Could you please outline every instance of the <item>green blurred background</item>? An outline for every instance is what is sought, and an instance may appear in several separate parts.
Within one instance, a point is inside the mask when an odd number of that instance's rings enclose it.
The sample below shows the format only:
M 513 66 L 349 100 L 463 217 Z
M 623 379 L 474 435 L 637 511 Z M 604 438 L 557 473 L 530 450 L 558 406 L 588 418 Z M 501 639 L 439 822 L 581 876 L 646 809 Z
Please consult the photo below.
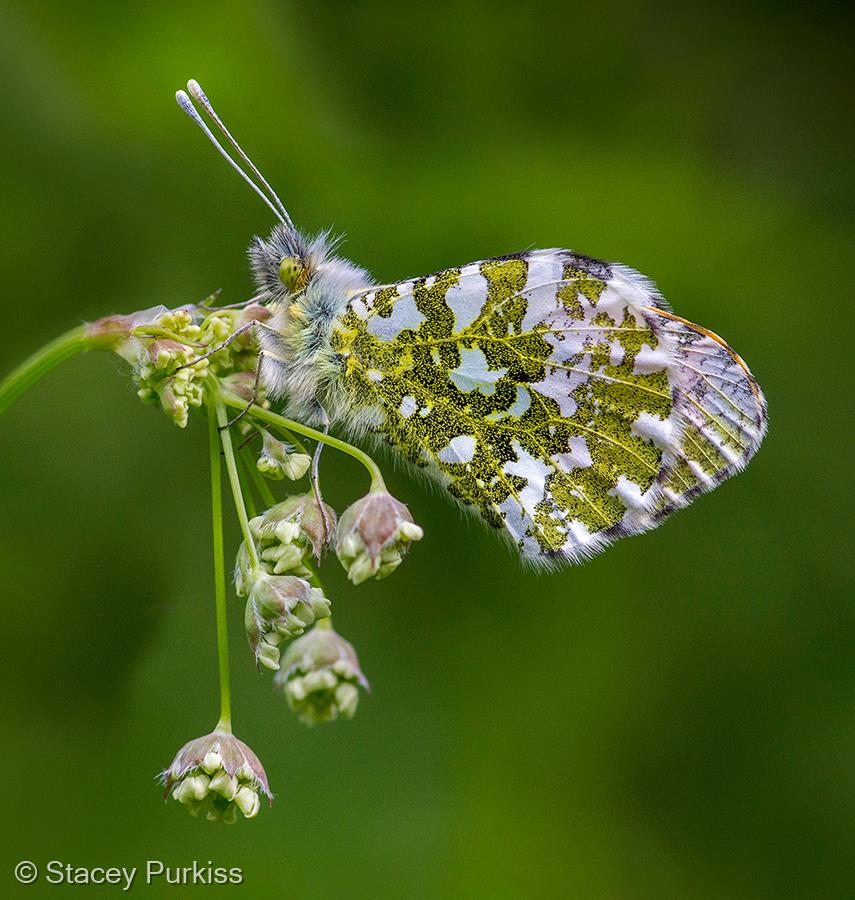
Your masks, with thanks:
M 77 3 L 7 0 L 0 9 L 0 276 L 3 282 L 1 372 L 83 318 L 199 299 L 220 286 L 228 303 L 249 296 L 244 247 L 272 218 L 174 106 L 173 91 L 196 76 L 305 228 L 346 230 L 345 253 L 384 282 L 527 247 L 567 246 L 649 272 L 679 313 L 719 331 L 746 357 L 770 399 L 770 435 L 750 469 L 649 535 L 624 541 L 585 566 L 541 578 L 524 571 L 495 541 L 389 463 L 390 485 L 426 529 L 426 538 L 392 579 L 352 589 L 333 560 L 326 566 L 339 629 L 356 644 L 374 689 L 353 722 L 306 730 L 253 669 L 241 630 L 241 601 L 231 598 L 235 729 L 262 757 L 278 797 L 272 809 L 231 829 L 191 819 L 177 804 L 164 805 L 153 777 L 185 740 L 211 729 L 217 712 L 206 435 L 201 419 L 183 433 L 137 399 L 120 360 L 96 353 L 64 364 L 0 421 L 0 590 L 3 596 L 3 895 L 52 896 L 59 888 L 15 886 L 10 870 L 20 858 L 87 865 L 206 864 L 243 867 L 245 883 L 222 894 L 257 897 L 674 898 L 851 897 L 855 891 L 855 627 L 851 557 L 851 275 L 853 224 L 852 18 L 837 8 L 758 2 L 696 8 L 684 3 L 485 4 L 309 3 Z M 327 492 L 340 508 L 363 489 L 362 471 L 327 454 Z M 175 888 L 135 886 L 135 893 L 174 897 Z

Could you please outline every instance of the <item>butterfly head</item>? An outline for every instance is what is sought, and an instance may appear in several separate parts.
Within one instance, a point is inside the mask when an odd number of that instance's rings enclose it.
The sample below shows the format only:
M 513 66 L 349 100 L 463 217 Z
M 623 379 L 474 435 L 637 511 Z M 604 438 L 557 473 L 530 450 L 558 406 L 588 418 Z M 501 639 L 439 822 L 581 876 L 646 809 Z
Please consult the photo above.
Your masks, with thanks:
M 310 243 L 295 229 L 279 222 L 267 238 L 255 237 L 248 250 L 250 265 L 261 302 L 271 302 L 285 299 L 289 296 L 298 294 L 305 290 L 318 263 L 310 251 Z

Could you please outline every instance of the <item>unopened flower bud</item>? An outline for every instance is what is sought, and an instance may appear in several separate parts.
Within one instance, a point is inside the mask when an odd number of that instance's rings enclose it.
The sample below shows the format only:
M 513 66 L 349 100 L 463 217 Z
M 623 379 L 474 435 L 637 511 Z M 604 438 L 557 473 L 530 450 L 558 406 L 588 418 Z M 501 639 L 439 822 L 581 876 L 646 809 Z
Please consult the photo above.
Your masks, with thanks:
M 248 746 L 230 734 L 217 731 L 189 742 L 178 753 L 169 768 L 160 774 L 160 780 L 165 786 L 165 798 L 170 795 L 188 808 L 192 815 L 197 816 L 204 812 L 206 819 L 234 823 L 239 810 L 247 819 L 255 816 L 260 808 L 260 793 L 272 801 L 266 774 L 259 760 Z
M 289 705 L 302 721 L 309 725 L 336 719 L 339 715 L 348 719 L 353 717 L 358 703 L 358 686 L 368 689 L 369 685 L 361 670 L 357 655 L 352 645 L 334 630 L 317 626 L 309 632 L 293 641 L 288 647 L 281 661 L 281 667 L 274 677 L 274 686 L 285 695 Z
M 358 584 L 371 577 L 380 578 L 386 577 L 399 565 L 411 542 L 419 540 L 423 537 L 423 531 L 413 520 L 406 506 L 383 490 L 369 494 L 351 505 L 341 516 L 336 535 L 336 552 L 352 583 Z
M 312 553 L 318 560 L 325 544 L 334 531 L 336 516 L 334 510 L 326 504 L 319 505 L 313 494 L 291 496 L 250 520 L 249 525 L 259 554 L 262 567 L 269 574 L 290 574 L 307 577 L 311 572 L 305 564 Z M 241 544 L 236 562 L 235 581 L 238 594 L 244 597 L 251 588 L 250 560 L 246 546 Z
M 231 392 L 248 403 L 252 401 L 256 395 L 256 374 L 250 371 L 244 371 L 231 374 L 221 378 L 221 384 L 224 389 Z
M 245 613 L 245 625 L 249 642 L 258 664 L 274 670 L 279 668 L 279 644 L 283 641 L 299 635 L 318 619 L 327 617 L 330 613 L 330 604 L 322 592 L 303 579 L 295 576 L 280 576 L 263 573 L 257 576 L 249 592 Z
M 251 818 L 258 814 L 260 806 L 260 801 L 258 793 L 247 787 L 241 787 L 237 792 L 234 798 L 234 802 L 246 818 Z
M 261 429 L 263 441 L 262 451 L 257 461 L 257 469 L 267 477 L 273 480 L 279 480 L 286 478 L 295 481 L 303 477 L 311 466 L 311 457 L 304 453 L 298 453 L 293 446 L 276 438 L 268 430 Z
M 86 339 L 93 348 L 103 350 L 116 350 L 123 344 L 130 339 L 132 329 L 137 323 L 133 315 L 110 315 L 86 324 L 84 331 Z

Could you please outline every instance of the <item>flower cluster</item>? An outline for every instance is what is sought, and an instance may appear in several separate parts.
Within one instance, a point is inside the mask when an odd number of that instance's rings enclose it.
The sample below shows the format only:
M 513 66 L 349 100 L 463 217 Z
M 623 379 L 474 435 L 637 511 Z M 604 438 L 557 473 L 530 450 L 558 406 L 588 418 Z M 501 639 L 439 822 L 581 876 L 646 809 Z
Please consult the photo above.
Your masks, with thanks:
M 352 583 L 358 584 L 372 577 L 379 579 L 387 576 L 398 567 L 412 542 L 423 538 L 423 530 L 415 524 L 406 506 L 383 490 L 370 493 L 349 507 L 341 516 L 336 535 L 336 552 Z
M 277 576 L 262 572 L 257 574 L 249 590 L 245 611 L 245 626 L 249 643 L 258 664 L 274 670 L 279 669 L 280 643 L 301 634 L 317 620 L 330 616 L 330 603 L 321 590 L 312 586 L 304 579 L 291 575 Z
M 290 496 L 249 521 L 249 527 L 261 560 L 261 564 L 269 574 L 290 574 L 308 576 L 312 573 L 306 564 L 312 556 L 319 561 L 324 547 L 332 539 L 336 522 L 336 514 L 330 506 L 317 500 L 313 493 Z M 246 579 L 248 555 L 245 542 L 239 551 L 236 579 L 239 589 Z
M 369 685 L 361 670 L 356 652 L 352 645 L 334 630 L 317 625 L 310 632 L 292 641 L 282 658 L 281 667 L 274 677 L 274 687 L 285 695 L 290 707 L 303 722 L 310 725 L 335 719 L 339 716 L 350 719 L 355 713 L 358 702 L 358 686 L 368 689 Z
M 88 346 L 116 352 L 131 364 L 140 399 L 158 404 L 179 427 L 186 427 L 192 409 L 205 406 L 208 415 L 215 512 L 222 501 L 222 454 L 243 535 L 234 570 L 235 592 L 245 600 L 245 630 L 257 667 L 274 670 L 273 685 L 301 721 L 309 725 L 354 717 L 361 689 L 370 689 L 354 647 L 331 626 L 331 605 L 315 572 L 325 550 L 331 546 L 353 585 L 392 574 L 422 532 L 405 505 L 386 492 L 378 468 L 361 452 L 337 439 L 333 444 L 363 461 L 372 476 L 372 490 L 337 517 L 335 510 L 322 500 L 316 471 L 310 489 L 276 501 L 271 482 L 297 481 L 309 473 L 313 459 L 294 435 L 320 442 L 330 439 L 298 422 L 290 422 L 272 411 L 257 377 L 258 353 L 251 324 L 271 317 L 267 308 L 252 303 L 217 309 L 205 304 L 170 310 L 161 306 L 129 316 L 109 316 L 85 327 Z M 263 796 L 271 800 L 266 774 L 254 752 L 231 734 L 228 677 L 225 663 L 227 599 L 221 578 L 216 589 L 221 675 L 221 717 L 214 731 L 185 745 L 161 776 L 166 792 L 194 815 L 229 823 L 258 814 Z M 226 407 L 238 409 L 237 440 L 233 441 Z M 268 507 L 256 515 L 255 497 L 261 497 Z M 217 511 L 214 534 L 222 541 Z M 261 436 L 260 452 L 249 446 Z
M 235 822 L 239 812 L 246 818 L 253 818 L 260 810 L 260 795 L 272 800 L 266 774 L 258 758 L 248 746 L 229 733 L 222 731 L 216 731 L 188 742 L 178 753 L 169 767 L 159 775 L 167 793 L 186 806 L 192 815 L 197 816 L 203 813 L 208 820 L 223 821 L 230 824 Z
M 138 395 L 144 402 L 159 403 L 164 412 L 180 427 L 186 427 L 190 409 L 200 407 L 204 401 L 204 386 L 207 378 L 227 379 L 237 375 L 252 378 L 257 356 L 250 331 L 234 334 L 248 322 L 265 320 L 271 314 L 266 307 L 251 304 L 239 309 L 212 309 L 202 305 L 169 310 L 160 306 L 131 316 L 112 316 L 93 324 L 88 330 L 89 338 L 118 353 L 132 365 Z
M 297 453 L 295 447 L 274 437 L 267 429 L 258 428 L 262 435 L 262 450 L 257 461 L 257 468 L 268 478 L 275 480 L 281 480 L 285 478 L 295 481 L 303 477 L 311 467 L 311 457 L 304 453 Z

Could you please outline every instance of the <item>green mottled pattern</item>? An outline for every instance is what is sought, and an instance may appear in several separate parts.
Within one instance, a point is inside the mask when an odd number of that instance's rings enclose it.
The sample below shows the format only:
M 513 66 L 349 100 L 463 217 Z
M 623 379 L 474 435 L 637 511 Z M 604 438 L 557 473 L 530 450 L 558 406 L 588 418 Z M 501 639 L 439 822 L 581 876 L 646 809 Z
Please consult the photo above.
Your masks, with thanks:
M 621 476 L 644 494 L 653 484 L 661 469 L 662 449 L 634 432 L 633 425 L 643 413 L 666 421 L 673 409 L 666 364 L 636 373 L 635 359 L 643 347 L 656 350 L 658 337 L 642 315 L 612 298 L 605 309 L 598 309 L 608 278 L 597 276 L 604 266 L 562 251 L 539 251 L 482 262 L 363 294 L 334 325 L 331 345 L 342 361 L 345 384 L 354 407 L 381 411 L 375 430 L 416 465 L 440 472 L 454 498 L 476 509 L 490 525 L 508 528 L 521 550 L 528 555 L 573 553 L 588 535 L 606 535 L 620 526 L 628 507 L 615 491 Z M 411 298 L 418 313 L 390 341 L 374 335 L 369 325 L 373 317 L 389 319 L 404 298 Z M 488 370 L 483 383 L 456 384 L 453 375 L 468 352 L 479 350 Z M 448 450 L 455 438 L 465 438 L 465 460 L 455 460 Z M 534 261 L 544 273 L 551 267 L 553 277 L 539 281 L 528 276 Z M 523 410 L 512 411 L 521 387 L 529 399 Z M 526 327 L 523 320 L 536 305 L 544 314 Z M 455 325 L 463 299 L 468 321 L 462 328 Z

